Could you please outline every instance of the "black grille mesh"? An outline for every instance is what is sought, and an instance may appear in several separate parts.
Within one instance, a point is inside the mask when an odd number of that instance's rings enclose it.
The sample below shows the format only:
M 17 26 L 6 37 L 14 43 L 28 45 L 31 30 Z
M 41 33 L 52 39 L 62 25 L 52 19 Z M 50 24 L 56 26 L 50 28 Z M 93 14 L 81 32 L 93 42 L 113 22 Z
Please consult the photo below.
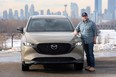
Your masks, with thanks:
M 52 55 L 65 54 L 71 52 L 72 48 L 72 46 L 70 44 L 66 43 L 45 43 L 41 44 L 38 44 L 36 49 L 37 51 L 38 52 L 44 54 L 52 54 Z

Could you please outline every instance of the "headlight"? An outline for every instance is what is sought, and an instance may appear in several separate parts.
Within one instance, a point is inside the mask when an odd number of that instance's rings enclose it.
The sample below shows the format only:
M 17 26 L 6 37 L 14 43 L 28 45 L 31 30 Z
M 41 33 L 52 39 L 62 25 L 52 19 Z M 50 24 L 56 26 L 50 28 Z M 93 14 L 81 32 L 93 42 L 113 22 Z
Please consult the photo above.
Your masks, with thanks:
M 82 45 L 82 42 L 77 42 L 76 45 Z
M 26 45 L 24 46 L 33 46 L 34 44 L 26 42 L 22 44 Z

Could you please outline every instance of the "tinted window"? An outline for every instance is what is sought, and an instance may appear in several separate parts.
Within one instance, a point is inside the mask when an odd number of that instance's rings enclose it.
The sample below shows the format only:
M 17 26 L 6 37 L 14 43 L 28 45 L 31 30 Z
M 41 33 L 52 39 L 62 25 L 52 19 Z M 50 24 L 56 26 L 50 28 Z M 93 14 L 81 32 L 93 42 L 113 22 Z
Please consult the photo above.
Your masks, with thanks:
M 42 19 L 33 19 L 31 20 L 27 29 L 27 32 L 60 32 L 73 31 L 73 29 L 72 25 L 69 20 L 65 18 L 66 19 L 59 19 L 61 18 L 55 19 L 44 19 L 40 18 Z

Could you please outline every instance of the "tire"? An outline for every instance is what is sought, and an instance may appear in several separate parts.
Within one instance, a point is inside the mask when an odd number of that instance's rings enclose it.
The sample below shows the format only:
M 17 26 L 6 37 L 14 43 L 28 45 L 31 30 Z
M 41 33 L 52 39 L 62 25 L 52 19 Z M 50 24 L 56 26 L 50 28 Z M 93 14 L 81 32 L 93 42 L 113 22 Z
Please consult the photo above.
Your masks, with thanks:
M 29 65 L 27 65 L 23 63 L 22 64 L 22 71 L 29 71 Z
M 74 66 L 75 70 L 83 70 L 83 63 L 75 63 Z

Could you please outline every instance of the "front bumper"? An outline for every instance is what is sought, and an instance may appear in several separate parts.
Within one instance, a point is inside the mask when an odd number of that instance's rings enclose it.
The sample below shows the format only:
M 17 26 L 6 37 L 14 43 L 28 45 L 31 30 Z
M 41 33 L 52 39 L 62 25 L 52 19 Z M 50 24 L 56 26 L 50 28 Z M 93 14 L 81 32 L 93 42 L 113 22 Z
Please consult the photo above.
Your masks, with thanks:
M 25 61 L 25 64 L 29 64 L 30 65 L 35 64 L 33 65 L 40 64 L 70 64 L 79 63 L 83 63 L 85 61 L 81 59 L 79 60 L 77 60 L 73 58 L 67 57 L 57 57 L 51 58 L 47 57 L 49 58 L 45 57 L 47 58 L 36 58 L 31 61 Z
M 27 65 L 28 64 L 53 64 L 58 63 L 56 64 L 62 63 L 60 64 L 64 63 L 63 64 L 67 63 L 65 64 L 70 63 L 83 63 L 84 58 L 84 54 L 82 45 L 76 45 L 69 53 L 63 54 L 54 55 L 50 54 L 46 54 L 38 53 L 33 47 L 29 46 L 22 46 L 22 61 L 25 61 Z

